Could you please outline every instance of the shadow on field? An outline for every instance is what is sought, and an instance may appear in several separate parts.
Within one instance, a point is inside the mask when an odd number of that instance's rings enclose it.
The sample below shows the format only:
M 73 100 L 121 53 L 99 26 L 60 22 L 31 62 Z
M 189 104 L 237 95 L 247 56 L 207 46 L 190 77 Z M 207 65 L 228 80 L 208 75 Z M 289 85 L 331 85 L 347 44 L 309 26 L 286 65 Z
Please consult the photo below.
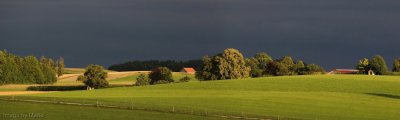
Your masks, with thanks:
M 396 99 L 400 99 L 400 96 L 396 95 L 387 94 L 383 93 L 366 93 L 364 94 L 372 95 L 376 96 L 389 98 Z
M 26 89 L 29 91 L 68 91 L 81 90 L 85 90 L 87 89 L 86 86 L 31 86 Z
M 83 90 L 87 90 L 87 87 L 85 86 L 31 86 L 26 89 L 29 91 L 68 91 Z M 116 84 L 118 85 L 111 85 L 108 87 L 105 88 L 125 87 L 130 87 L 133 85 L 120 85 Z M 103 88 L 97 88 L 100 89 L 105 89 Z

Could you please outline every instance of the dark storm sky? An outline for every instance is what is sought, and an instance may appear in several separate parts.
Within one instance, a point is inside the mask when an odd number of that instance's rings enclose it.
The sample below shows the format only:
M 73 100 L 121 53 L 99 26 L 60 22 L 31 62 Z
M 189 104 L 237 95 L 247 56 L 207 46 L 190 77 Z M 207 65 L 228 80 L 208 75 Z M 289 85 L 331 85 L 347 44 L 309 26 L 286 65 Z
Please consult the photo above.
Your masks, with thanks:
M 335 68 L 353 68 L 358 59 L 380 54 L 386 58 L 387 64 L 391 65 L 394 58 L 400 57 L 400 0 L 395 0 L 0 0 L 0 49 L 5 49 L 18 55 L 28 55 L 57 57 L 64 56 L 68 67 L 83 67 L 91 63 L 99 64 L 107 66 L 129 60 L 164 59 L 174 59 L 179 60 L 198 59 L 205 55 L 212 55 L 230 47 L 237 48 L 247 56 L 251 56 L 260 51 L 265 51 L 275 58 L 279 58 L 285 55 L 290 55 L 297 59 L 302 59 L 309 63 L 317 63 L 328 69 Z

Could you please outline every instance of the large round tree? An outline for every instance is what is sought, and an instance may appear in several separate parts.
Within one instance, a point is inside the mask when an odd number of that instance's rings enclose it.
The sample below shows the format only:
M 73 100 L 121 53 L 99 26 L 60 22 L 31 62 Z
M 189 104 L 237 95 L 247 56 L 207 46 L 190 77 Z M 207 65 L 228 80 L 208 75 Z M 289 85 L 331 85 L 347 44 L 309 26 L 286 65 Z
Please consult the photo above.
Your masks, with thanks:
M 237 49 L 229 48 L 227 49 L 225 49 L 224 52 L 220 58 L 219 66 L 221 75 L 221 79 L 237 79 L 249 77 L 250 67 L 246 66 L 246 63 L 244 58 L 242 54 Z
M 89 89 L 96 88 L 107 87 L 109 84 L 107 80 L 105 79 L 108 77 L 107 73 L 104 69 L 103 66 L 98 65 L 94 65 L 90 64 L 90 65 L 86 67 L 86 70 L 84 74 L 84 78 L 83 82 L 88 88 Z
M 202 79 L 203 80 L 213 80 L 218 79 L 216 80 L 229 79 L 237 79 L 249 77 L 250 67 L 246 66 L 246 62 L 242 54 L 237 49 L 230 48 L 226 49 L 225 49 L 223 53 L 216 55 L 212 57 L 207 57 L 203 58 L 203 70 L 199 73 L 198 77 Z
M 153 68 L 149 75 L 150 80 L 150 84 L 156 84 L 167 83 L 174 82 L 174 80 L 172 78 L 172 74 L 171 70 L 166 67 L 158 67 L 154 69 Z
M 381 75 L 388 74 L 388 68 L 385 61 L 383 57 L 379 55 L 377 55 L 374 57 L 373 58 L 370 63 L 371 67 L 371 68 L 377 75 Z

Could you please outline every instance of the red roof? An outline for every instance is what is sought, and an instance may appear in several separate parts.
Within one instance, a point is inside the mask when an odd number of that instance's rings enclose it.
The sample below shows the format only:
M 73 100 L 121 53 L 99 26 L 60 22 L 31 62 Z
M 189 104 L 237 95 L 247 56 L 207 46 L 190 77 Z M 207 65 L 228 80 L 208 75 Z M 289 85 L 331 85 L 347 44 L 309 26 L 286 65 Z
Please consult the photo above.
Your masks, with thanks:
M 359 70 L 353 69 L 335 69 L 334 71 L 338 73 L 348 74 L 351 73 L 355 73 L 359 72 Z
M 335 69 L 335 71 L 341 71 L 354 72 L 358 72 L 360 70 L 352 69 Z
M 184 68 L 182 69 L 186 72 L 190 72 L 188 73 L 192 72 L 196 72 L 194 68 Z

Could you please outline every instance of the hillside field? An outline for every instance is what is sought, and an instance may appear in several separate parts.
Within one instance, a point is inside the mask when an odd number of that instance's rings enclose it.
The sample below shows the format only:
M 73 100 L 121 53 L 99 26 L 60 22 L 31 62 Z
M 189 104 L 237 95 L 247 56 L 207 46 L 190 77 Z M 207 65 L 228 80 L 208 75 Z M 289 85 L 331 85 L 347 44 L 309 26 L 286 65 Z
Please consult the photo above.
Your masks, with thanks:
M 104 108 L 96 108 L 103 113 L 114 113 L 119 110 L 122 113 L 129 112 L 133 115 L 142 112 L 150 113 L 140 113 L 145 116 L 156 119 L 186 119 L 186 117 L 201 118 L 199 115 L 204 113 L 225 116 L 243 116 L 262 119 L 264 118 L 279 119 L 332 120 L 400 120 L 400 77 L 396 76 L 377 76 L 355 75 L 311 75 L 309 76 L 294 76 L 254 78 L 235 80 L 205 81 L 191 81 L 187 83 L 178 83 L 137 87 L 123 87 L 100 89 L 89 91 L 78 91 L 54 92 L 37 94 L 15 95 L 12 98 L 21 99 L 52 101 L 58 101 L 78 103 L 133 107 L 143 109 L 149 109 L 155 111 L 176 111 L 176 113 L 127 110 Z M 57 105 L 41 103 L 33 103 L 1 101 L 3 107 L 6 103 L 9 107 L 0 108 L 1 112 L 17 110 L 17 107 L 11 107 L 7 104 L 15 104 L 15 106 L 27 104 L 27 111 L 34 109 L 33 106 L 47 106 L 51 110 L 58 107 L 61 110 L 65 109 L 66 111 L 75 107 L 83 111 L 94 108 L 73 106 L 63 107 Z M 135 75 L 132 75 L 114 79 L 116 83 L 125 83 L 134 79 Z M 61 113 L 43 112 L 50 115 L 69 114 L 68 112 Z M 85 119 L 88 117 L 80 116 L 74 116 L 78 119 Z M 162 114 L 166 117 L 160 117 L 156 115 L 149 114 Z M 9 98 L 12 96 L 3 96 L 0 98 Z M 205 119 L 215 119 L 206 117 Z M 94 115 L 89 112 L 88 115 Z

